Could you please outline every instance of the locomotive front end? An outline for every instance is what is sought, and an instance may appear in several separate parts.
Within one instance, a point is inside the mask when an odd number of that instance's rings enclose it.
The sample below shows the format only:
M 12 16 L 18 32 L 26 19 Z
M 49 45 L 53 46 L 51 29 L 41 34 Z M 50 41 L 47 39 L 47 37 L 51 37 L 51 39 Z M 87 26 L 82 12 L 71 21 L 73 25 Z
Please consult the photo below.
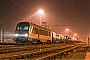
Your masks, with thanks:
M 15 36 L 14 41 L 17 42 L 28 42 L 29 30 L 29 23 L 27 22 L 21 22 L 17 24 L 15 32 Z

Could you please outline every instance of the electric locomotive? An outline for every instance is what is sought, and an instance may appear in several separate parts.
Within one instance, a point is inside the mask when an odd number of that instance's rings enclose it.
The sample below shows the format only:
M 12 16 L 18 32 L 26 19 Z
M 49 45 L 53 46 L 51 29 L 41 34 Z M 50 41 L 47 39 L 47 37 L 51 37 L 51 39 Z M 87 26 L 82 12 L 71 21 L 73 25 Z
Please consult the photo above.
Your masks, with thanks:
M 37 25 L 31 22 L 30 23 L 28 22 L 21 22 L 17 24 L 15 32 L 15 36 L 14 41 L 17 43 L 26 43 L 30 44 L 35 43 L 51 43 L 52 41 L 52 39 L 51 30 L 48 29 Z

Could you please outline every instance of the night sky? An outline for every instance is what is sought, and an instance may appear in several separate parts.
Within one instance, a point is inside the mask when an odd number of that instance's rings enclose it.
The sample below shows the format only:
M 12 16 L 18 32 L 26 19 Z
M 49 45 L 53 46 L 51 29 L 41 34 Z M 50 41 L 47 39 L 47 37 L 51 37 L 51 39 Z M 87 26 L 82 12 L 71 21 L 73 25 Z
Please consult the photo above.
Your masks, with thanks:
M 90 0 L 0 0 L 0 22 L 4 22 L 5 24 L 5 31 L 8 32 L 13 32 L 15 31 L 15 27 L 17 23 L 21 21 L 25 21 L 32 22 L 38 25 L 40 24 L 40 15 L 38 14 L 36 14 L 39 9 L 42 9 L 44 12 L 41 17 L 42 17 L 42 22 L 47 22 L 47 26 L 49 23 L 49 29 L 57 33 L 63 34 L 63 35 L 67 34 L 65 32 L 66 27 L 67 28 L 71 30 L 68 32 L 68 35 L 73 36 L 74 32 L 75 33 L 79 36 L 76 37 L 81 38 L 85 41 L 86 39 L 87 41 L 87 37 L 90 36 L 90 31 L 89 33 L 90 29 L 89 25 L 90 19 Z M 65 26 L 68 25 L 70 26 Z

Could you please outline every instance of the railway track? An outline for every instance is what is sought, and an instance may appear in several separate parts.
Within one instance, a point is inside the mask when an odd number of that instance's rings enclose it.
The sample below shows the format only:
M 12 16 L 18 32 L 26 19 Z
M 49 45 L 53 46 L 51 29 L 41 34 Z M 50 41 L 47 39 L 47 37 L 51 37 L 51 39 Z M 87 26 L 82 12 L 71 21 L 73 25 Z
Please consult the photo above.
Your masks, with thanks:
M 14 42 L 11 43 L 7 42 L 0 42 L 0 45 L 16 45 L 16 43 Z
M 47 45 L 36 45 L 38 46 L 34 45 L 22 46 L 6 46 L 5 48 L 5 46 L 1 48 L 0 49 L 0 54 L 8 53 L 15 52 L 24 51 L 37 49 L 43 48 L 47 48 L 59 46 L 64 46 L 59 44 L 53 45 L 54 44 L 49 45 L 45 44 Z M 64 45 L 66 45 L 65 43 Z
M 37 46 L 29 47 L 28 46 L 21 48 L 23 49 L 20 48 L 19 47 L 19 51 L 13 51 L 18 49 L 13 49 L 15 50 L 12 49 L 8 51 L 7 49 L 8 53 L 6 52 L 0 54 L 0 59 L 23 59 L 21 58 L 26 59 L 26 58 L 29 59 L 47 59 L 55 56 L 59 54 L 65 53 L 76 48 L 80 47 L 82 45 L 61 45 L 57 44 L 59 45 L 51 45 L 53 46 L 49 45 L 40 45 L 42 46 L 39 45 L 36 47 Z M 24 48 L 26 49 L 24 51 L 23 48 Z M 12 52 L 8 52 L 11 51 L 12 50 Z
M 54 58 L 60 55 L 65 54 L 70 51 L 75 49 L 81 47 L 80 45 L 76 46 L 72 45 L 73 46 L 62 47 L 64 48 L 53 49 L 46 51 L 47 52 L 32 59 L 33 60 L 33 59 L 37 60 L 50 59 Z

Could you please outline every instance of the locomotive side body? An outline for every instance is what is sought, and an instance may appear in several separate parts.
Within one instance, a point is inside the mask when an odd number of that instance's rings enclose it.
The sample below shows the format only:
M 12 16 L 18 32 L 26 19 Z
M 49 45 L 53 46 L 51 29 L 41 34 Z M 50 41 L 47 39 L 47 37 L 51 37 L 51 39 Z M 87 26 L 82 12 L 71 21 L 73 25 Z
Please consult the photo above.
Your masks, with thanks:
M 45 42 L 53 40 L 51 38 L 51 31 L 50 30 L 45 28 L 32 23 L 29 25 L 31 25 L 30 29 L 31 27 L 31 32 L 29 34 L 29 40 L 37 40 L 37 39 L 41 41 L 41 42 Z

